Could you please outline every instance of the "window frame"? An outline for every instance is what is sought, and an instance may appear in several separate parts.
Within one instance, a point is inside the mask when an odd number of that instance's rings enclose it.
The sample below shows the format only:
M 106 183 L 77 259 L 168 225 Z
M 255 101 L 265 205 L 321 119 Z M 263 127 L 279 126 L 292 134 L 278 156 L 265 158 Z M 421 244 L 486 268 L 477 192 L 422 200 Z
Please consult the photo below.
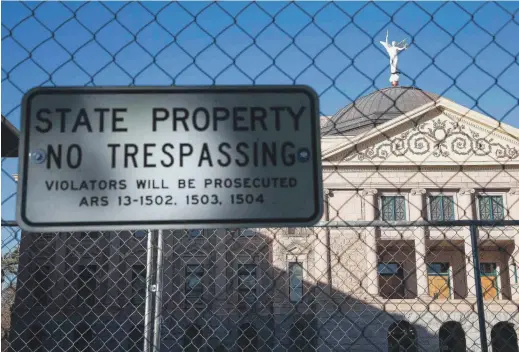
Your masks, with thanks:
M 408 195 L 401 193 L 393 193 L 385 192 L 380 195 L 378 203 L 379 203 L 379 219 L 383 221 L 391 222 L 398 221 L 405 221 L 409 218 L 408 209 L 409 208 L 407 204 L 408 202 Z M 388 220 L 384 218 L 384 198 L 393 198 L 393 219 Z M 404 218 L 402 219 L 396 220 L 396 211 L 395 202 L 396 198 L 403 198 L 403 210 Z
M 449 276 L 451 271 L 451 266 L 449 262 L 432 262 L 427 264 L 427 272 L 428 276 L 430 274 L 436 276 Z M 442 272 L 434 271 L 432 274 L 430 270 L 428 269 L 432 267 L 430 266 L 435 264 L 439 264 L 441 265 L 443 264 L 447 264 L 447 269 L 446 273 L 444 272 Z
M 506 203 L 507 204 L 506 194 L 503 192 L 481 192 L 476 195 L 476 199 L 477 215 L 479 220 L 488 221 L 496 221 L 505 220 L 507 211 Z M 481 211 L 481 198 L 490 198 L 491 202 L 490 206 L 491 208 L 489 212 L 490 216 L 490 219 L 483 219 Z M 502 201 L 502 210 L 501 219 L 494 219 L 494 203 L 493 198 L 500 197 Z
M 407 294 L 407 283 L 406 274 L 404 266 L 404 261 L 400 262 L 388 261 L 379 261 L 377 264 L 377 281 L 379 285 L 378 289 L 379 295 L 388 299 L 405 299 Z M 400 280 L 399 287 L 401 286 L 403 292 L 401 292 L 401 297 L 396 297 L 392 295 L 394 294 L 398 294 L 397 287 L 393 287 L 392 294 L 387 295 L 389 297 L 385 297 L 386 294 L 383 291 L 383 285 L 380 285 L 380 279 L 387 280 L 394 277 Z M 397 270 L 393 273 L 382 273 L 379 269 L 381 265 L 389 266 L 387 265 L 397 265 Z
M 191 299 L 201 299 L 203 296 L 205 291 L 204 289 L 203 278 L 205 274 L 205 266 L 201 263 L 193 263 L 191 264 L 187 263 L 184 270 L 185 280 L 184 293 L 186 298 Z M 199 284 L 201 287 L 199 294 L 193 294 L 194 290 L 191 288 L 189 288 L 189 276 L 196 274 L 199 276 Z M 194 268 L 194 270 L 189 273 L 190 268 Z M 200 271 L 199 275 L 196 271 Z
M 429 221 L 450 221 L 457 220 L 457 213 L 456 208 L 457 202 L 457 198 L 455 193 L 445 192 L 432 192 L 427 195 L 427 206 L 428 210 L 427 213 Z M 442 219 L 433 219 L 432 212 L 432 199 L 437 197 L 441 197 Z M 452 219 L 445 220 L 444 203 L 444 197 L 448 197 L 452 198 Z
M 258 266 L 256 263 L 244 262 L 239 262 L 236 269 L 237 275 L 237 290 L 239 297 L 241 303 L 247 303 L 251 304 L 254 302 L 248 302 L 245 297 L 249 296 L 254 298 L 253 301 L 256 301 L 257 297 L 258 281 Z M 244 285 L 242 288 L 242 278 L 240 271 L 241 269 L 248 266 L 253 266 L 254 270 L 252 274 L 254 281 L 254 285 L 251 289 L 247 289 L 243 288 L 248 286 Z
M 454 294 L 453 285 L 454 279 L 453 281 L 452 272 L 453 274 L 452 266 L 450 262 L 429 262 L 431 263 L 427 263 L 427 278 L 428 280 L 430 275 L 434 276 L 447 277 L 447 283 L 449 290 L 449 295 L 448 299 L 452 299 Z M 432 274 L 429 269 L 432 264 L 447 264 L 447 271 L 446 273 L 442 273 L 435 271 Z M 438 298 L 434 298 L 432 299 L 436 299 Z M 429 280 L 428 283 L 429 285 Z
M 305 272 L 304 264 L 303 262 L 296 260 L 294 261 L 289 261 L 288 264 L 288 279 L 289 299 L 291 303 L 298 303 L 302 301 L 304 296 L 304 270 Z M 292 272 L 292 267 L 294 266 L 296 265 L 300 266 L 301 270 L 300 288 L 298 287 L 300 291 L 300 295 L 298 300 L 294 300 L 292 297 L 292 292 L 296 290 L 291 286 Z
M 482 277 L 487 276 L 495 277 L 495 279 L 497 294 L 496 299 L 502 299 L 501 280 L 501 278 L 500 263 L 496 261 L 491 262 L 489 261 L 480 261 L 480 276 L 479 281 Z M 487 264 L 493 264 L 495 269 L 491 272 L 485 272 L 485 273 L 481 270 L 481 266 Z
M 403 273 L 403 267 L 402 263 L 394 262 L 379 262 L 377 265 L 377 274 L 383 276 L 388 276 L 399 275 L 399 271 L 402 271 Z M 397 267 L 396 271 L 393 273 L 382 273 L 379 269 L 381 265 L 385 265 L 383 266 L 387 267 L 390 265 L 396 265 Z

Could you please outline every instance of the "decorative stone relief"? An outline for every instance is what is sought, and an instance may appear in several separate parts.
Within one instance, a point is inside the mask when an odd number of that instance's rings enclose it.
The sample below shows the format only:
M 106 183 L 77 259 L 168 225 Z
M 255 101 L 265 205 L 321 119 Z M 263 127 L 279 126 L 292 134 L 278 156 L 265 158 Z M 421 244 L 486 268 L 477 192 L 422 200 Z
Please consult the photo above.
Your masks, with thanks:
M 470 195 L 475 193 L 475 189 L 460 189 L 458 193 L 461 195 Z
M 426 190 L 424 189 L 411 189 L 410 194 L 413 195 L 422 195 L 426 193 Z
M 281 245 L 274 250 L 275 257 L 278 262 L 286 262 L 286 255 L 293 255 L 300 256 L 298 255 L 306 256 L 310 253 L 312 249 L 316 245 L 303 241 L 299 241 L 290 239 L 289 241 Z
M 360 161 L 379 159 L 384 160 L 391 156 L 418 155 L 430 154 L 436 158 L 443 157 L 448 157 L 454 154 L 464 156 L 470 155 L 483 156 L 492 156 L 492 158 L 510 160 L 519 158 L 519 150 L 514 146 L 507 144 L 502 144 L 484 135 L 469 128 L 465 125 L 457 122 L 441 120 L 432 120 L 420 124 L 413 128 L 397 136 L 358 152 L 353 152 L 345 157 L 343 161 L 350 161 L 356 159 Z
M 510 195 L 519 195 L 519 188 L 512 188 L 509 192 Z
M 378 190 L 376 189 L 363 189 L 361 192 L 362 196 L 373 196 L 377 194 L 378 192 Z

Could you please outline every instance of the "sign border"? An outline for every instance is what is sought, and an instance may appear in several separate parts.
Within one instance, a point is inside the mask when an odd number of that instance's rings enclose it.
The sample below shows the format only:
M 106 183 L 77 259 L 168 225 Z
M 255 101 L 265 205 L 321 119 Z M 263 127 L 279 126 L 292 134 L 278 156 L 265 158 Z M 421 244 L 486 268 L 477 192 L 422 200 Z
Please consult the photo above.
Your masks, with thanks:
M 275 225 L 267 227 L 278 227 L 283 224 L 312 225 L 319 221 L 323 213 L 323 201 L 322 171 L 320 139 L 319 108 L 319 99 L 316 93 L 311 87 L 304 85 L 238 85 L 234 86 L 186 86 L 166 87 L 146 86 L 130 87 L 126 86 L 82 87 L 73 86 L 55 87 L 37 87 L 27 91 L 22 100 L 19 170 L 21 182 L 18 182 L 16 215 L 18 223 L 21 227 L 36 229 L 77 228 L 77 230 L 89 228 L 104 229 L 110 229 L 171 228 L 189 228 L 194 227 L 201 228 L 229 227 L 225 225 L 237 227 L 253 227 L 249 224 L 259 225 L 257 227 L 266 227 L 263 225 Z M 162 94 L 181 93 L 185 94 L 194 93 L 202 94 L 229 93 L 241 94 L 246 93 L 291 93 L 298 92 L 308 96 L 310 103 L 312 138 L 311 143 L 313 152 L 312 159 L 315 166 L 313 172 L 314 190 L 313 195 L 315 207 L 312 215 L 304 218 L 264 218 L 258 219 L 246 218 L 242 219 L 174 220 L 126 221 L 101 221 L 57 222 L 33 222 L 27 218 L 27 180 L 29 157 L 29 138 L 31 123 L 31 100 L 38 95 L 49 95 L 60 94 L 64 95 L 81 94 Z M 213 225 L 208 227 L 204 225 Z

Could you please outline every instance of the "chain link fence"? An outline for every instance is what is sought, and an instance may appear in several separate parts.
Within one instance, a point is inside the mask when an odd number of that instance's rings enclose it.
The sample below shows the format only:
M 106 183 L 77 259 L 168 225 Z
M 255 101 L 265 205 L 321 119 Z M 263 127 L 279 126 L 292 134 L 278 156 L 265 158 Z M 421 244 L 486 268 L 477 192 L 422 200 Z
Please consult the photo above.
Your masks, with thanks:
M 314 88 L 320 97 L 325 211 L 322 221 L 313 228 L 286 228 L 50 233 L 23 233 L 13 221 L 16 195 L 17 152 L 2 144 L 2 351 L 518 351 L 519 307 L 519 151 L 519 118 L 518 3 L 430 2 L 210 2 L 108 2 L 2 3 L 2 116 L 19 127 L 21 96 L 33 86 L 277 84 L 306 84 Z M 388 52 L 401 48 L 401 63 L 388 65 Z M 388 27 L 391 35 L 408 39 L 409 43 L 384 41 Z

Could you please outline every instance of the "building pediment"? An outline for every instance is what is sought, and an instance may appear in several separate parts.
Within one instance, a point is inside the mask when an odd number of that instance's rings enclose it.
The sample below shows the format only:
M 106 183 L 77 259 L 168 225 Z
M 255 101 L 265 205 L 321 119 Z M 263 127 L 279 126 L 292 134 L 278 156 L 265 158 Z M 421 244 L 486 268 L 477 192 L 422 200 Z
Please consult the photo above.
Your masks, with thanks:
M 328 150 L 323 156 L 323 165 L 404 165 L 488 165 L 493 164 L 504 165 L 519 164 L 519 133 L 517 129 L 448 101 L 440 101 L 440 103 L 425 111 L 419 111 L 415 114 L 409 114 L 387 122 L 379 126 L 375 130 L 337 147 L 332 151 Z

